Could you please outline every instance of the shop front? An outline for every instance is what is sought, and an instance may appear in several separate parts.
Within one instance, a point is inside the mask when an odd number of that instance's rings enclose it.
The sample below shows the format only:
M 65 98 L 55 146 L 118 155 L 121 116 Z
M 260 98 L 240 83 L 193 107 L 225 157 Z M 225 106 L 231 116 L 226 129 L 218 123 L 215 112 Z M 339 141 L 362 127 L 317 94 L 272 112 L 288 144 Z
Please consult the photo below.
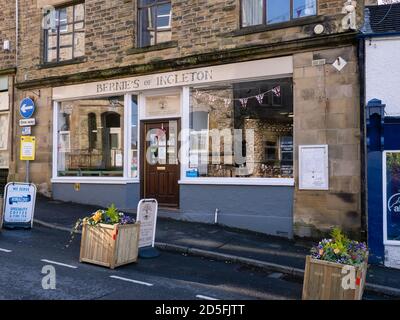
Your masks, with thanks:
M 367 159 L 368 169 L 368 237 L 371 254 L 371 262 L 383 264 L 388 267 L 396 268 L 400 269 L 400 144 L 398 138 L 398 133 L 400 129 L 400 118 L 397 116 L 390 116 L 386 115 L 385 106 L 381 100 L 373 99 L 368 103 L 367 110 L 367 121 L 368 155 Z
M 162 207 L 175 209 L 165 211 L 164 215 L 177 219 L 221 224 L 270 234 L 293 237 L 294 161 L 293 56 L 275 58 L 127 78 L 52 88 L 53 111 L 53 140 L 52 187 L 52 194 L 55 199 L 105 206 L 114 203 L 121 209 L 135 209 L 140 198 L 156 198 Z

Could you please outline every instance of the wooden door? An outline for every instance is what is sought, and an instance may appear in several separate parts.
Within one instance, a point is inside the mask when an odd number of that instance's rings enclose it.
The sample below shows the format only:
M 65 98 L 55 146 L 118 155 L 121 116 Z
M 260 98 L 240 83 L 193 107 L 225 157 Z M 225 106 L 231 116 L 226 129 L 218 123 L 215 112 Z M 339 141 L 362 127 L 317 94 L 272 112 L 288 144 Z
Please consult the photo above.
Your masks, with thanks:
M 143 194 L 145 198 L 155 198 L 161 206 L 172 206 L 177 207 L 179 204 L 179 189 L 178 182 L 180 174 L 180 167 L 178 159 L 178 147 L 179 120 L 165 120 L 167 121 L 145 122 L 142 126 L 142 146 L 144 146 L 143 159 L 144 176 L 143 179 Z

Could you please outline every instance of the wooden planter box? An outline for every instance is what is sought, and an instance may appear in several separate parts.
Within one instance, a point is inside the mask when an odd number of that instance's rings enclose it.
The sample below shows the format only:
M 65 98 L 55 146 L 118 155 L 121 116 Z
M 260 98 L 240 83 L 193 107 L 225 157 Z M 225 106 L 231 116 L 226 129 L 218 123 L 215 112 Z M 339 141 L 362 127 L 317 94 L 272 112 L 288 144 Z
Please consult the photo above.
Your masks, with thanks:
M 355 289 L 344 289 L 342 285 L 342 279 L 346 274 L 342 275 L 343 264 L 314 259 L 310 256 L 307 256 L 303 287 L 303 300 L 361 300 L 364 290 L 367 271 L 367 262 L 358 267 L 355 267 L 355 272 L 356 276 L 355 283 Z
M 88 224 L 84 224 L 82 228 L 82 233 L 80 253 L 80 262 L 85 262 L 107 267 L 113 269 L 120 266 L 131 263 L 136 262 L 138 257 L 138 247 L 139 239 L 140 223 L 134 223 L 136 224 L 121 225 L 117 224 L 115 225 L 99 224 L 96 226 L 92 226 Z

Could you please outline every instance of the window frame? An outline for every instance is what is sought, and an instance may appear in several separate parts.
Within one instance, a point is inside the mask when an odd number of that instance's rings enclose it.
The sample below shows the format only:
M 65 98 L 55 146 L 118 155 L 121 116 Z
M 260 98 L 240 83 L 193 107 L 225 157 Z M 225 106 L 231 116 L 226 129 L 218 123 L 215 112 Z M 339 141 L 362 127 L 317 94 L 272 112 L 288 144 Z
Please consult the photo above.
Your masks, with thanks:
M 156 1 L 152 4 L 140 6 L 140 0 L 138 0 L 137 3 L 137 48 L 143 48 L 150 47 L 159 45 L 166 42 L 159 43 L 157 40 L 159 31 L 172 31 L 172 0 L 153 0 Z M 143 45 L 142 24 L 142 10 L 148 10 L 154 7 L 156 8 L 155 15 L 155 26 L 152 26 L 152 29 L 154 29 L 154 37 L 155 39 L 154 44 Z M 169 19 L 169 27 L 158 27 L 157 23 L 158 17 L 165 17 L 168 15 L 158 15 L 158 7 L 166 4 L 170 4 L 171 8 Z
M 42 57 L 44 65 L 49 64 L 60 64 L 78 59 L 84 56 L 74 57 L 75 49 L 75 37 L 76 33 L 86 33 L 85 29 L 86 25 L 86 12 L 85 1 L 74 1 L 58 6 L 54 8 L 55 12 L 56 28 L 53 30 L 56 30 L 56 47 L 50 47 L 56 50 L 56 61 L 48 61 L 48 51 L 49 53 L 48 37 L 49 31 L 54 29 L 46 28 L 44 28 L 42 33 L 43 37 L 43 46 L 42 44 L 43 52 Z M 60 15 L 61 9 L 72 7 L 73 13 L 72 11 L 73 21 L 71 22 L 61 23 Z M 71 45 L 60 46 L 60 35 L 68 35 L 72 35 Z M 64 48 L 71 48 L 71 59 L 60 60 L 60 51 Z M 84 15 L 83 20 L 75 20 L 76 6 L 83 5 L 84 11 Z M 75 25 L 82 23 L 82 30 L 75 31 Z M 72 26 L 72 31 L 67 32 L 68 26 Z M 45 17 L 48 12 L 43 16 Z M 62 19 L 63 22 L 66 19 Z M 65 31 L 65 26 L 67 28 Z
M 294 1 L 296 0 L 290 0 L 290 16 L 289 20 L 273 23 L 268 23 L 267 20 L 268 11 L 267 13 L 268 6 L 267 5 L 268 0 L 262 0 L 263 9 L 262 22 L 261 24 L 250 25 L 248 26 L 243 26 L 243 1 L 245 0 L 239 0 L 240 2 L 240 8 L 239 6 L 240 13 L 240 17 L 239 21 L 240 27 L 241 29 L 250 28 L 258 26 L 274 26 L 303 20 L 318 16 L 318 0 L 315 0 L 316 7 L 316 11 L 315 14 L 297 18 L 293 17 Z

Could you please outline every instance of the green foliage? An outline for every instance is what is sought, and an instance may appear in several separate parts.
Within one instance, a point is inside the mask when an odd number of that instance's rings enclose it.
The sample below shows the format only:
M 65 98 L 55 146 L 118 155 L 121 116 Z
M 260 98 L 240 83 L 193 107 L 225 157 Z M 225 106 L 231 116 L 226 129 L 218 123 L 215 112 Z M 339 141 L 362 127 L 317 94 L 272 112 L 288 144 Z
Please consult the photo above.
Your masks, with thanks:
M 113 224 L 119 223 L 120 217 L 119 213 L 116 207 L 115 208 L 115 204 L 112 204 L 105 212 L 105 214 L 109 219 L 112 225 Z

